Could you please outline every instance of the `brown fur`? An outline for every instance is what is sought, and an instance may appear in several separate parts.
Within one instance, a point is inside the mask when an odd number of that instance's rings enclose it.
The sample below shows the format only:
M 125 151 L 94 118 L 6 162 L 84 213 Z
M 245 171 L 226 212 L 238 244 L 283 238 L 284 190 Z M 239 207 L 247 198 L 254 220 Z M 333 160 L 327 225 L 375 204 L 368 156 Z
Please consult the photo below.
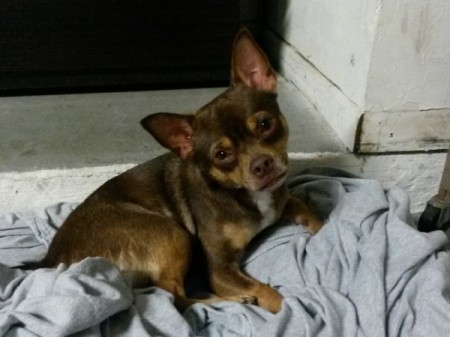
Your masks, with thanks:
M 163 113 L 147 116 L 141 124 L 164 146 L 173 152 L 144 163 L 108 181 L 85 200 L 69 217 L 57 233 L 42 264 L 46 266 L 54 266 L 60 263 L 70 264 L 89 256 L 101 256 L 113 262 L 123 271 L 133 275 L 136 287 L 150 283 L 172 292 L 177 306 L 182 309 L 196 302 L 213 302 L 219 300 L 230 300 L 242 303 L 255 303 L 272 312 L 277 312 L 281 306 L 282 297 L 276 290 L 251 278 L 240 271 L 238 263 L 247 244 L 265 227 L 280 218 L 283 213 L 294 220 L 302 220 L 314 232 L 320 229 L 321 223 L 301 200 L 289 198 L 282 183 L 287 173 L 288 161 L 286 150 L 288 134 L 287 124 L 279 109 L 276 99 L 276 77 L 265 56 L 246 29 L 237 34 L 233 50 L 232 87 L 191 116 Z M 205 255 L 211 288 L 218 298 L 192 299 L 185 295 L 184 282 L 190 265 L 194 239 L 199 239 Z

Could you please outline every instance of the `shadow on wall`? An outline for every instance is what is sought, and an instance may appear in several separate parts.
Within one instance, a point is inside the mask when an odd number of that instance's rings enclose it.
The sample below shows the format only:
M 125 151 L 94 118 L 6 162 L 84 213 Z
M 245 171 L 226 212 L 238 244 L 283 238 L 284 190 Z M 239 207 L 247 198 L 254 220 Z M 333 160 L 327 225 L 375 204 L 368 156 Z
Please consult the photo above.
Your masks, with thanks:
M 284 34 L 289 24 L 289 21 L 286 15 L 288 10 L 290 0 L 279 0 L 275 1 L 269 0 L 256 1 L 250 0 L 240 0 L 240 19 L 241 25 L 249 29 L 256 40 L 262 47 L 269 57 L 271 63 L 275 70 L 279 71 L 280 67 L 281 41 L 272 39 L 270 41 L 266 35 L 268 31 L 269 31 L 281 38 Z
M 276 71 L 280 71 L 282 41 L 284 41 L 285 32 L 288 31 L 288 28 L 291 24 L 290 20 L 287 14 L 289 10 L 290 0 L 277 0 L 279 1 L 264 0 L 262 8 L 261 31 L 261 41 L 259 41 L 268 55 L 271 63 Z M 267 35 L 268 32 L 277 36 L 279 39 L 270 39 Z

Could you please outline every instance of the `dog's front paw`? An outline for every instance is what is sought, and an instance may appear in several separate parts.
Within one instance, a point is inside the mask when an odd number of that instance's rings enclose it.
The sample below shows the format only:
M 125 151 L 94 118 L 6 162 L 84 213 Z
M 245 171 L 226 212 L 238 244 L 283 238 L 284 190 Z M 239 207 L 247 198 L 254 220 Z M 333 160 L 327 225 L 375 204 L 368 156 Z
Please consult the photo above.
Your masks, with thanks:
M 290 196 L 286 204 L 285 208 L 283 212 L 283 218 L 288 219 L 304 226 L 311 234 L 315 234 L 321 229 L 323 225 L 323 221 L 317 216 L 313 212 L 307 204 L 300 199 L 292 196 Z
M 282 303 L 283 299 L 282 295 L 274 289 L 264 284 L 260 289 L 257 299 L 257 305 L 269 311 L 270 312 L 275 314 L 281 310 Z
M 307 230 L 312 234 L 316 234 L 322 227 L 323 225 L 323 221 L 321 220 L 313 214 L 309 216 L 307 216 L 301 217 L 300 223 L 304 225 Z

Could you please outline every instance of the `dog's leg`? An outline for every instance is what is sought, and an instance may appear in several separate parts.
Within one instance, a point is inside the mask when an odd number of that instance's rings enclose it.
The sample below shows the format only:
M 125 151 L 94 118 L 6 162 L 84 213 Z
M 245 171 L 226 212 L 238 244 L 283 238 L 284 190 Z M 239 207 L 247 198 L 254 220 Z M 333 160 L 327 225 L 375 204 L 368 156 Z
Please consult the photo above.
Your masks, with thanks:
M 278 312 L 281 308 L 282 296 L 274 289 L 267 285 L 253 279 L 240 271 L 237 263 L 230 263 L 212 269 L 210 277 L 211 281 L 211 286 L 216 294 L 223 297 L 231 296 L 246 295 L 256 299 L 256 304 L 265 309 L 273 313 Z
M 197 303 L 210 304 L 216 303 L 222 301 L 227 301 L 236 302 L 242 304 L 252 304 L 256 303 L 255 297 L 244 295 L 229 296 L 219 297 L 213 294 L 206 298 L 191 298 L 186 296 L 183 284 L 180 279 L 176 279 L 171 277 L 170 276 L 166 279 L 162 279 L 155 285 L 173 294 L 174 298 L 174 303 L 177 308 L 182 312 L 192 305 Z
M 180 267 L 184 269 L 184 266 L 180 266 L 176 261 L 172 261 L 174 262 L 171 268 L 167 268 L 153 284 L 173 294 L 175 306 L 181 311 L 185 310 L 190 306 L 196 303 L 210 304 L 222 301 L 230 301 L 245 304 L 251 304 L 256 302 L 255 298 L 251 296 L 239 294 L 232 296 L 228 296 L 220 297 L 213 295 L 207 298 L 190 298 L 186 296 L 184 286 L 184 275 L 186 271 L 184 270 L 180 273 Z
M 282 217 L 293 221 L 296 223 L 301 224 L 312 234 L 317 233 L 321 229 L 323 225 L 323 221 L 317 216 L 314 213 L 306 203 L 300 199 L 291 195 L 288 200 L 284 209 Z
M 174 294 L 174 303 L 181 311 L 195 303 L 211 303 L 223 300 L 234 301 L 240 303 L 253 303 L 255 299 L 248 296 L 231 296 L 224 298 L 193 299 L 186 296 L 184 286 L 184 281 L 190 265 L 193 245 L 191 236 L 184 228 L 171 218 L 130 205 L 116 205 L 111 207 L 107 205 L 99 205 L 95 210 L 96 218 L 94 222 L 88 216 L 93 209 L 86 207 L 75 210 L 65 224 L 57 233 L 42 266 L 49 267 L 54 267 L 62 262 L 69 264 L 79 261 L 89 256 L 100 256 L 117 265 L 124 275 L 131 278 L 134 287 L 146 287 L 150 285 L 159 287 Z

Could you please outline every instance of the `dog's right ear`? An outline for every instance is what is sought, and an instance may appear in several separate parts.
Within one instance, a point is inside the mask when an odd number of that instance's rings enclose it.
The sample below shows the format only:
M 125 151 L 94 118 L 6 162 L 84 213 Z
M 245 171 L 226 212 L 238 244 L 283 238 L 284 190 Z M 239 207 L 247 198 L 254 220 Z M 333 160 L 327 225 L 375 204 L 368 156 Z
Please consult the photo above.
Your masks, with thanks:
M 232 53 L 232 79 L 231 84 L 234 85 L 242 84 L 246 86 L 268 91 L 276 92 L 277 82 L 276 74 L 270 64 L 266 55 L 256 42 L 249 31 L 245 28 L 242 28 L 235 37 Z
M 174 152 L 183 159 L 188 157 L 191 155 L 193 147 L 192 142 L 193 131 L 192 126 L 192 122 L 195 116 L 189 115 L 184 115 L 169 113 L 156 113 L 146 117 L 141 121 L 141 125 L 163 146 Z

